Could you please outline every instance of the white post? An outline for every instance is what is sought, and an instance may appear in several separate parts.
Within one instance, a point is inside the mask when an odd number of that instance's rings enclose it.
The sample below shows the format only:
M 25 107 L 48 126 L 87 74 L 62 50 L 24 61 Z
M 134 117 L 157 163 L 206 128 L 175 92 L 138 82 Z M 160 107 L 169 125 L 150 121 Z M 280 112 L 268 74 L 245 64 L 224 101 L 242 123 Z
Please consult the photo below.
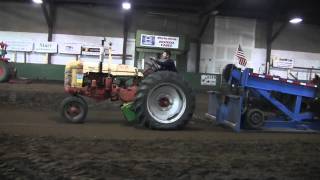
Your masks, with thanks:
M 141 64 L 142 62 L 141 67 L 143 70 L 144 68 L 145 61 L 144 63 L 145 59 L 143 57 L 141 62 Z

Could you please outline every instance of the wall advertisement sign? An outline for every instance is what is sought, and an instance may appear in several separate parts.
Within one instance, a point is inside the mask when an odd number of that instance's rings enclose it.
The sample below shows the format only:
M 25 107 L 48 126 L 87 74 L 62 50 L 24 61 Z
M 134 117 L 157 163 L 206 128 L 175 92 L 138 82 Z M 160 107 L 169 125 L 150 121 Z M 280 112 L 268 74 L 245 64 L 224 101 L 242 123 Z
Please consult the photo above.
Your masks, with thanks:
M 208 86 L 216 86 L 216 75 L 201 75 L 201 85 Z
M 282 68 L 293 68 L 294 66 L 294 60 L 285 58 L 281 58 L 277 56 L 274 56 L 272 57 L 273 67 Z
M 77 43 L 62 43 L 64 44 L 59 44 L 59 53 L 64 54 L 70 54 L 77 55 L 81 54 L 81 44 Z
M 141 34 L 141 40 L 140 44 L 141 46 L 150 47 L 162 48 L 177 49 L 179 48 L 179 37 L 163 36 L 153 35 Z
M 82 47 L 82 55 L 93 56 L 99 56 L 100 54 L 100 47 L 97 46 L 85 45 L 83 46 Z
M 43 53 L 57 53 L 58 48 L 58 44 L 55 42 L 35 42 L 34 47 L 34 52 Z
M 24 52 L 29 52 L 33 51 L 33 42 L 16 41 L 6 41 L 6 44 L 8 44 L 7 50 L 9 51 Z

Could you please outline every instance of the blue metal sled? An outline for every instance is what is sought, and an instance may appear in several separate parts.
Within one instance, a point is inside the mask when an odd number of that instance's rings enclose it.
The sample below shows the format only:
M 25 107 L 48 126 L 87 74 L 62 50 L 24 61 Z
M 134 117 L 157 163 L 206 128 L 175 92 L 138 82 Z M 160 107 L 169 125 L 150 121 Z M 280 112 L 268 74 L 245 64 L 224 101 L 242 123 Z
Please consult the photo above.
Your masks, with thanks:
M 303 98 L 308 99 L 312 99 L 316 98 L 317 90 L 317 86 L 312 84 L 304 83 L 297 81 L 293 81 L 272 76 L 256 74 L 252 73 L 252 69 L 246 69 L 242 71 L 238 69 L 232 69 L 230 75 L 228 83 L 231 85 L 235 85 L 242 90 L 239 96 L 231 95 L 223 95 L 218 92 L 210 91 L 209 94 L 209 103 L 207 117 L 214 119 L 218 123 L 231 127 L 234 131 L 239 132 L 245 128 L 243 123 L 247 120 L 245 114 L 247 109 L 246 108 L 245 101 L 249 91 L 257 97 L 265 99 L 273 105 L 277 110 L 281 112 L 282 116 L 269 116 L 264 119 L 264 124 L 258 129 L 267 131 L 310 132 L 318 132 L 320 129 L 320 121 L 315 119 L 313 113 L 309 112 L 302 112 L 302 106 Z M 295 102 L 292 107 L 284 104 L 278 100 L 273 96 L 273 92 L 291 95 L 291 96 L 295 97 Z

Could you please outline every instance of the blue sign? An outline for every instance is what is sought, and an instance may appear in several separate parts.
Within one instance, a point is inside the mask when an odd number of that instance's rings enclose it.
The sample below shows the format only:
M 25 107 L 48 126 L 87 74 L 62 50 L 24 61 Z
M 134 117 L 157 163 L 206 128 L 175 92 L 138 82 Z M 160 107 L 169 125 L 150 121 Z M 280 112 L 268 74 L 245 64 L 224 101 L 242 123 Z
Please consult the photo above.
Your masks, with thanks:
M 151 35 L 146 35 L 142 34 L 141 37 L 141 45 L 146 46 L 155 46 L 155 36 Z

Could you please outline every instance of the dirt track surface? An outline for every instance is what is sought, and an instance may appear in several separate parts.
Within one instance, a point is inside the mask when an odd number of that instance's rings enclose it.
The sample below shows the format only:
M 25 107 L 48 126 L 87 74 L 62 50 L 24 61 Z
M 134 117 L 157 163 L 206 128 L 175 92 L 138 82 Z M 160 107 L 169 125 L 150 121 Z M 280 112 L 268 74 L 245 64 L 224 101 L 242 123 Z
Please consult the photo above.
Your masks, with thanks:
M 98 139 L 86 140 L 75 138 L 67 138 L 59 139 L 51 137 L 43 137 L 37 138 L 0 135 L 1 144 L 0 157 L 0 179 L 7 179 L 128 179 L 319 179 L 319 144 L 301 141 L 291 142 L 251 141 L 231 141 L 227 142 L 215 141 L 195 141 L 163 139 L 145 140 L 104 140 Z
M 14 84 L 4 83 L 0 84 L 0 91 L 4 91 L 8 90 L 14 92 L 37 92 L 56 93 L 64 93 L 63 82 L 61 83 L 51 83 L 53 84 L 37 83 L 34 82 L 30 84 Z
M 320 179 L 320 136 L 316 134 L 248 133 L 237 134 L 226 129 L 213 125 L 209 122 L 203 121 L 193 121 L 184 131 L 154 131 L 142 129 L 136 129 L 127 124 L 122 118 L 120 112 L 98 111 L 91 111 L 87 123 L 78 125 L 64 123 L 59 120 L 59 116 L 54 111 L 14 110 L 6 109 L 2 107 L 0 111 L 1 116 L 0 125 L 0 179 Z
M 74 180 L 91 179 L 176 179 L 180 180 L 215 179 L 310 179 L 320 179 L 320 134 L 259 133 L 235 133 L 225 128 L 219 127 L 210 122 L 203 119 L 203 115 L 207 110 L 207 96 L 203 94 L 197 95 L 197 109 L 194 117 L 184 131 L 153 131 L 145 129 L 136 129 L 126 122 L 120 112 L 118 103 L 90 104 L 87 122 L 83 124 L 69 124 L 60 120 L 58 113 L 54 110 L 64 96 L 62 86 L 58 84 L 48 84 L 16 85 L 0 84 L 0 180 L 13 179 L 42 179 L 46 180 L 57 179 L 70 179 Z

